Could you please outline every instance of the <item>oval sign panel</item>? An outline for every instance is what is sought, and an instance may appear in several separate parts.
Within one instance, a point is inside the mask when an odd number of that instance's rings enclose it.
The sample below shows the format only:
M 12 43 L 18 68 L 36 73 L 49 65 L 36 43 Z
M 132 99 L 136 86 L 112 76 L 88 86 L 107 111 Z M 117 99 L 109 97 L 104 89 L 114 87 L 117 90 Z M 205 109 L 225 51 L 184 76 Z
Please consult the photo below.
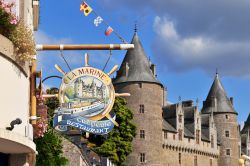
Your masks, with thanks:
M 111 78 L 107 74 L 100 70 L 92 67 L 83 67 L 75 69 L 64 75 L 62 83 L 60 87 L 59 93 L 59 97 L 60 107 L 55 112 L 53 123 L 54 127 L 58 130 L 62 131 L 66 131 L 68 126 L 72 126 L 91 133 L 98 134 L 106 134 L 111 131 L 114 126 L 113 122 L 116 116 L 110 117 L 109 113 L 112 109 L 114 103 L 115 97 L 115 92 L 112 83 Z

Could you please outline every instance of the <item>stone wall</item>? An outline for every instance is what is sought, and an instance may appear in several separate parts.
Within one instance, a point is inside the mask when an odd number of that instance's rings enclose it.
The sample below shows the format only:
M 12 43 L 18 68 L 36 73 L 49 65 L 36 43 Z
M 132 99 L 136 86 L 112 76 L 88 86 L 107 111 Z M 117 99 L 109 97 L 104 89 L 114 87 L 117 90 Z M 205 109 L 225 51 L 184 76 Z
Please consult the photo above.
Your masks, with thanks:
M 222 114 L 215 114 L 214 117 L 215 123 L 217 130 L 218 135 L 218 139 L 220 142 L 220 156 L 218 162 L 219 165 L 221 166 L 225 165 L 232 166 L 238 166 L 238 160 L 240 156 L 239 139 L 239 133 L 237 119 L 237 115 L 232 113 L 227 113 L 229 114 L 224 113 Z M 226 130 L 229 131 L 229 137 L 227 137 L 225 136 L 225 132 Z M 227 155 L 226 153 L 226 149 L 230 149 L 230 155 Z M 227 119 L 226 117 L 227 114 Z
M 180 149 L 164 148 L 163 157 L 164 155 L 163 162 L 163 166 L 218 166 L 217 162 L 217 158 L 213 156 L 207 156 L 195 151 L 183 151 Z M 195 165 L 195 161 L 197 158 L 197 165 Z
M 164 90 L 161 86 L 157 84 L 147 83 L 127 83 L 115 85 L 116 92 L 122 93 L 130 93 L 131 95 L 130 97 L 126 97 L 127 105 L 134 113 L 134 123 L 136 124 L 137 130 L 136 132 L 137 134 L 133 141 L 133 152 L 129 155 L 128 160 L 128 164 L 132 166 L 141 165 L 141 164 L 150 166 L 155 165 L 162 165 L 162 138 L 162 111 Z M 140 161 L 140 156 L 141 152 L 145 154 L 145 160 L 142 164 Z M 140 138 L 140 130 L 145 130 L 145 138 Z M 140 113 L 139 108 L 140 110 L 140 105 L 144 105 L 144 113 Z

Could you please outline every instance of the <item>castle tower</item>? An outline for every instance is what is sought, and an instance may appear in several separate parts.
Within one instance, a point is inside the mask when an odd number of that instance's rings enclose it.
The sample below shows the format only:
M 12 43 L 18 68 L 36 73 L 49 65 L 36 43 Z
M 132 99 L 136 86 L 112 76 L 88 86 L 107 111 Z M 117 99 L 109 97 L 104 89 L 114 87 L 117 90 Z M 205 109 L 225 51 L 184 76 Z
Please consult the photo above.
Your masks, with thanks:
M 75 92 L 75 97 L 81 98 L 83 95 L 82 90 L 83 92 L 82 88 L 83 90 L 82 82 L 79 78 L 75 81 L 74 85 L 75 84 L 74 86 L 75 90 L 74 88 Z
M 134 44 L 135 48 L 127 51 L 124 59 L 115 79 L 113 81 L 115 88 L 118 93 L 126 92 L 131 94 L 131 97 L 126 97 L 127 105 L 133 112 L 134 116 L 134 123 L 136 124 L 137 130 L 136 138 L 134 139 L 132 144 L 133 148 L 133 152 L 128 156 L 128 164 L 132 166 L 141 165 L 145 165 L 149 166 L 156 165 L 163 165 L 161 156 L 162 144 L 162 110 L 164 98 L 164 90 L 163 86 L 156 78 L 155 65 L 151 65 L 145 54 L 139 38 L 136 32 L 135 33 L 131 43 Z
M 241 153 L 246 155 L 249 156 L 250 156 L 250 115 L 249 113 L 247 120 L 245 121 L 243 129 L 241 131 Z
M 239 134 L 237 119 L 237 112 L 234 110 L 233 105 L 233 101 L 231 97 L 229 100 L 222 85 L 219 79 L 217 72 L 213 83 L 206 99 L 203 103 L 202 114 L 212 114 L 214 118 L 215 125 L 217 130 L 217 134 L 218 140 L 220 144 L 220 155 L 218 161 L 218 165 L 221 166 L 238 166 L 238 161 L 240 153 Z

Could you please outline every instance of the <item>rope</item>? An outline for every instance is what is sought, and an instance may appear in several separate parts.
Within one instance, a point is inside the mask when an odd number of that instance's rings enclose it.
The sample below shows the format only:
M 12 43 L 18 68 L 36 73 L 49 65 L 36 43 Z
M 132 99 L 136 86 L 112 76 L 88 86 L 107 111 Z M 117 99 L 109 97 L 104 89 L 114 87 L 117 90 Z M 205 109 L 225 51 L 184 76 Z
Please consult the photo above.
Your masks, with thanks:
M 112 28 L 113 29 L 113 33 L 125 44 L 128 44 L 128 42 L 120 35 Z M 91 9 L 92 7 L 92 12 L 97 16 L 101 16 L 94 10 L 93 10 L 92 6 Z M 109 27 L 110 26 L 103 18 L 103 23 L 107 26 Z M 86 1 L 87 0 L 85 0 L 85 1 Z M 84 1 L 83 0 L 83 2 L 84 2 Z
M 68 67 L 71 72 L 71 69 L 68 63 L 63 55 L 62 51 L 60 51 L 60 54 L 64 61 Z
M 110 53 L 108 58 L 104 66 L 103 71 L 104 71 L 112 55 L 112 51 L 110 49 Z

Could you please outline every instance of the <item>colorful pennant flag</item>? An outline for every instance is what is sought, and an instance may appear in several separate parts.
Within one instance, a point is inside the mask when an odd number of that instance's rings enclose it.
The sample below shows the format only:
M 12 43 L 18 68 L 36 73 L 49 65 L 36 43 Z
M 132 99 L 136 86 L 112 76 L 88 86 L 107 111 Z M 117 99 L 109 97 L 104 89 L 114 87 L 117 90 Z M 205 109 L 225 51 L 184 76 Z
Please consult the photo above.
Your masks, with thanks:
M 87 16 L 91 13 L 93 9 L 89 6 L 88 6 L 86 2 L 82 2 L 81 6 L 80 4 L 80 9 L 83 13 L 84 11 L 84 15 Z
M 106 30 L 105 33 L 106 36 L 109 36 L 113 31 L 112 27 L 109 26 Z
M 96 27 L 100 24 L 101 24 L 103 20 L 99 15 L 95 20 L 94 18 L 94 23 Z

